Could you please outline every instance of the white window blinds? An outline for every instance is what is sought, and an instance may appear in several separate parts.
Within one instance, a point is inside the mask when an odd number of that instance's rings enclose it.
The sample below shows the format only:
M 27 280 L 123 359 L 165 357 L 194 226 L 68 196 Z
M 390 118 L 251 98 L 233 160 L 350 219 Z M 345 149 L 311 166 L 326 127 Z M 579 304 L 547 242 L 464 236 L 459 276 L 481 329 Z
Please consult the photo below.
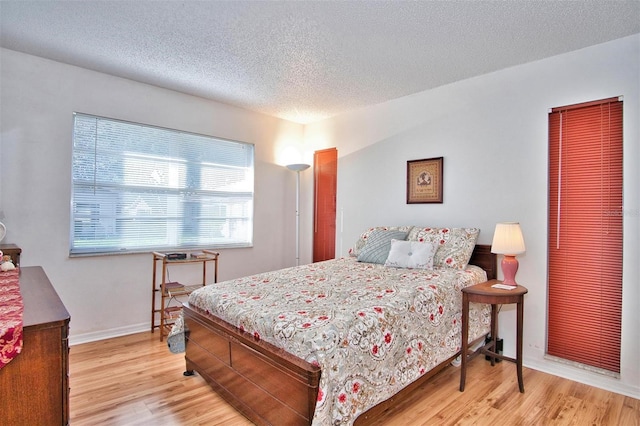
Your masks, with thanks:
M 214 248 L 252 246 L 254 169 L 254 146 L 250 144 L 84 114 L 74 113 L 72 174 L 71 233 L 70 251 L 72 255 L 205 247 Z

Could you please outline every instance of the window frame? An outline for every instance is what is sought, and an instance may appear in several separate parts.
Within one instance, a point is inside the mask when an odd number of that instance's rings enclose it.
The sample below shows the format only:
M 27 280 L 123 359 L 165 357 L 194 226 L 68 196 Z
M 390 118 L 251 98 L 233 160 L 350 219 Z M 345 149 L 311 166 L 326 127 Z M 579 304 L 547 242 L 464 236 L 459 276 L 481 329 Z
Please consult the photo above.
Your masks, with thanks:
M 72 257 L 199 249 L 242 248 L 253 247 L 255 192 L 255 144 L 191 132 L 74 111 L 72 125 L 70 222 L 69 237 L 69 256 Z M 158 203 L 150 202 L 136 224 L 124 212 L 135 195 L 144 201 L 147 196 Z M 95 120 L 95 142 L 79 135 L 79 120 Z M 161 182 L 139 183 L 149 170 L 160 170 Z M 118 136 L 106 137 L 99 125 L 133 131 L 124 135 L 112 129 Z M 90 228 L 96 234 L 110 226 L 109 237 L 91 236 Z M 89 223 L 83 244 L 80 222 Z M 196 209 L 196 214 L 189 214 L 189 208 Z M 212 142 L 210 149 L 201 149 Z M 103 213 L 111 208 L 111 214 Z M 84 214 L 79 210 L 84 205 Z

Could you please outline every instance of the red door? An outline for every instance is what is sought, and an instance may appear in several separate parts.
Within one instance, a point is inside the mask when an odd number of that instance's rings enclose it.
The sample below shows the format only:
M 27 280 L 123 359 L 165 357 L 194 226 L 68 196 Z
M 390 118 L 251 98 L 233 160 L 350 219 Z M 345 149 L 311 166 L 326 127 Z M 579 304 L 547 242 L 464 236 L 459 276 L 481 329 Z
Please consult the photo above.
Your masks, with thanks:
M 335 258 L 336 216 L 337 167 L 337 148 L 331 148 L 314 152 L 314 180 L 315 188 L 314 211 L 314 231 L 313 254 L 313 262 L 317 262 Z

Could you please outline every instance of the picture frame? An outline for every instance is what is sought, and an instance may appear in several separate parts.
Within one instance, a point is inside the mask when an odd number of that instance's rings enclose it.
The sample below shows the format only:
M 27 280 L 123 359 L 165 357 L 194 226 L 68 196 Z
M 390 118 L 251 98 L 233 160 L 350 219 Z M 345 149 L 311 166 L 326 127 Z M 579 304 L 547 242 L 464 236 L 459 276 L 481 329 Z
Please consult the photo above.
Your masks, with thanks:
M 407 204 L 434 203 L 443 203 L 443 157 L 407 161 Z

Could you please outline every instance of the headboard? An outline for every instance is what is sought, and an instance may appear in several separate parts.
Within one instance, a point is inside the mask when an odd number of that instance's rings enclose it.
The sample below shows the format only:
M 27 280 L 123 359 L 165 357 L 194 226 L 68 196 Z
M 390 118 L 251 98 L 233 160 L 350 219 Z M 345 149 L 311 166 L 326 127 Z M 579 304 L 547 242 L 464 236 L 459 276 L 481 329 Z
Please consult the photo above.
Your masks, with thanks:
M 470 264 L 478 266 L 482 268 L 487 272 L 487 276 L 488 280 L 495 279 L 497 278 L 497 255 L 491 252 L 491 245 L 478 245 L 478 243 L 475 247 L 469 263 Z

